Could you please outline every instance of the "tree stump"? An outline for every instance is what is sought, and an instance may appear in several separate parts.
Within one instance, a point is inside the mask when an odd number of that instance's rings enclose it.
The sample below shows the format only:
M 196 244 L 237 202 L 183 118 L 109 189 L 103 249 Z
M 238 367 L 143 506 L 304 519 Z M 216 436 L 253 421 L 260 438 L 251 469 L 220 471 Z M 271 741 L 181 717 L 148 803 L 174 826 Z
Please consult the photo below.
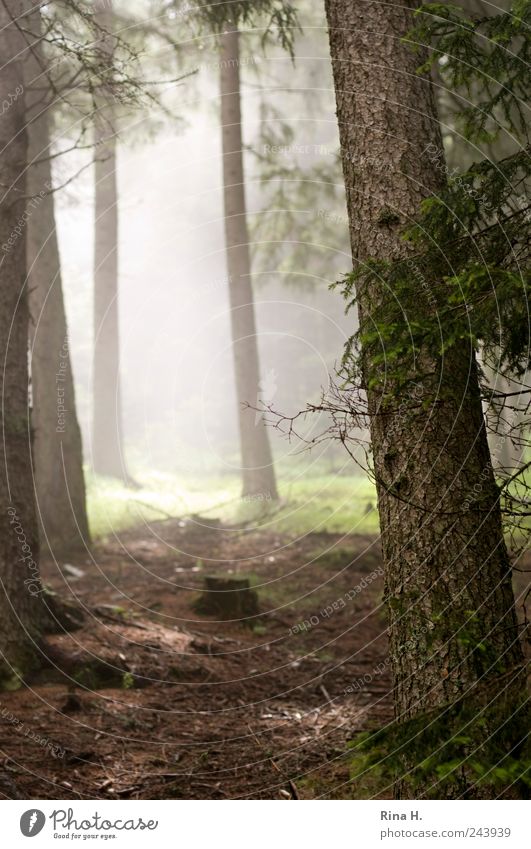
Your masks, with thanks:
M 249 579 L 243 578 L 224 578 L 209 576 L 204 577 L 204 589 L 201 595 L 194 604 L 195 611 L 201 614 L 212 615 L 224 620 L 235 619 L 245 619 L 259 614 L 258 596 L 256 592 L 251 589 Z

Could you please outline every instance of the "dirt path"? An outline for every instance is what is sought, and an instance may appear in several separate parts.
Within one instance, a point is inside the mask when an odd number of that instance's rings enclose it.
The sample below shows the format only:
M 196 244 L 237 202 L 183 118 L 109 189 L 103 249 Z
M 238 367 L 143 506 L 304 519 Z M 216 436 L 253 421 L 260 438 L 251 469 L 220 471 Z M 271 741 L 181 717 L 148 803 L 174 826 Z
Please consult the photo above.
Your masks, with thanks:
M 361 730 L 380 725 L 391 717 L 384 617 L 380 605 L 382 586 L 380 553 L 374 538 L 313 533 L 295 541 L 269 532 L 214 527 L 200 520 L 160 522 L 108 541 L 66 566 L 48 561 L 42 566 L 48 586 L 85 607 L 85 622 L 81 629 L 48 637 L 51 666 L 25 688 L 0 695 L 0 746 L 4 767 L 0 790 L 6 798 L 343 798 L 349 796 L 347 742 Z M 204 575 L 248 575 L 259 594 L 261 614 L 243 626 L 240 622 L 216 622 L 192 612 Z

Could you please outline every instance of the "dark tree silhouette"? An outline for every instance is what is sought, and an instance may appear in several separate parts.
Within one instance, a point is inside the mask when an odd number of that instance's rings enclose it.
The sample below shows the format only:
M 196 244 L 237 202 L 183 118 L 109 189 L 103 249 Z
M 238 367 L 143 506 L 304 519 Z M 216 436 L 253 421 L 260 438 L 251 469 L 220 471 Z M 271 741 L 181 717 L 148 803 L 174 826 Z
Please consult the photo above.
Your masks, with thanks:
M 29 25 L 34 38 L 25 60 L 25 87 L 29 166 L 27 184 L 31 213 L 27 227 L 27 257 L 29 276 L 30 336 L 33 440 L 33 460 L 38 514 L 41 531 L 41 543 L 56 553 L 64 552 L 89 542 L 81 434 L 76 413 L 74 384 L 62 285 L 60 257 L 56 227 L 50 151 L 50 107 L 54 98 L 46 71 L 46 60 L 40 39 L 43 30 L 39 10 L 32 12 Z
M 95 100 L 94 129 L 95 152 L 94 285 L 94 333 L 92 463 L 96 473 L 129 481 L 123 450 L 120 367 L 118 264 L 118 206 L 115 109 L 112 91 L 102 86 Z M 97 19 L 102 28 L 101 37 L 101 48 L 108 56 L 109 67 L 113 67 L 113 38 L 112 32 L 113 10 L 111 0 L 97 0 Z
M 242 467 L 243 496 L 261 495 L 275 500 L 278 496 L 269 438 L 262 414 L 254 413 L 261 400 L 259 357 L 246 212 L 241 107 L 239 33 L 237 28 L 230 28 L 220 38 L 220 87 L 226 251 L 231 313 L 231 323 Z
M 39 574 L 39 546 L 31 464 L 31 435 L 28 401 L 28 319 L 25 227 L 26 223 L 25 197 L 26 192 L 27 143 L 24 78 L 25 41 L 14 21 L 20 22 L 32 6 L 20 0 L 8 0 L 0 4 L 0 52 L 3 67 L 0 76 L 0 103 L 5 104 L 0 124 L 0 269 L 2 284 L 0 288 L 1 428 L 0 451 L 0 513 L 2 526 L 0 537 L 0 685 L 13 687 L 18 677 L 35 663 L 35 641 L 37 637 L 39 600 L 41 589 Z

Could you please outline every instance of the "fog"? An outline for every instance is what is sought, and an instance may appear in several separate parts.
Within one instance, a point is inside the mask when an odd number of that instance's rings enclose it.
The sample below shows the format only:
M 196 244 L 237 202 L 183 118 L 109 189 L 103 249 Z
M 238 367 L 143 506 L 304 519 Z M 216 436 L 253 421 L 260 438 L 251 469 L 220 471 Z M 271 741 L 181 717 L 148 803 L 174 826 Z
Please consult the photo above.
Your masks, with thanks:
M 119 230 L 119 299 L 123 421 L 127 458 L 135 466 L 180 471 L 238 472 L 239 460 L 223 218 L 221 139 L 219 124 L 218 70 L 213 51 L 207 63 L 187 59 L 187 69 L 199 68 L 197 74 L 167 89 L 164 98 L 176 119 L 146 113 L 125 115 L 120 124 L 118 154 Z M 345 318 L 341 297 L 327 288 L 349 266 L 348 231 L 344 209 L 330 207 L 324 195 L 321 206 L 295 210 L 295 240 L 308 259 L 302 264 L 272 262 L 259 235 L 251 246 L 261 366 L 261 398 L 248 400 L 253 405 L 266 404 L 289 416 L 318 399 L 342 353 L 346 335 L 352 332 L 353 317 Z M 245 158 L 248 217 L 251 233 L 268 217 L 286 214 L 269 206 L 255 153 L 264 153 L 259 141 L 271 97 L 279 118 L 269 125 L 274 132 L 282 119 L 294 128 L 294 141 L 276 154 L 282 167 L 329 166 L 338 146 L 332 89 L 328 87 L 329 110 L 317 109 L 310 81 L 316 58 L 304 59 L 304 40 L 296 66 L 284 55 L 273 50 L 268 58 L 261 52 L 242 59 L 244 140 L 251 148 Z M 57 216 L 70 342 L 76 385 L 78 414 L 83 433 L 86 460 L 90 463 L 93 249 L 93 175 L 90 166 L 57 198 Z M 272 428 L 270 434 L 276 460 L 297 457 L 297 463 L 311 463 L 330 448 L 323 444 L 306 459 L 297 440 L 290 443 Z M 78 152 L 60 160 L 56 176 L 62 180 L 91 161 Z M 297 223 L 304 227 L 313 222 L 315 241 L 297 238 Z M 324 41 L 321 36 L 323 84 L 331 86 Z M 304 433 L 315 435 L 323 425 L 316 415 L 304 425 Z M 325 215 L 333 219 L 333 238 L 321 227 Z

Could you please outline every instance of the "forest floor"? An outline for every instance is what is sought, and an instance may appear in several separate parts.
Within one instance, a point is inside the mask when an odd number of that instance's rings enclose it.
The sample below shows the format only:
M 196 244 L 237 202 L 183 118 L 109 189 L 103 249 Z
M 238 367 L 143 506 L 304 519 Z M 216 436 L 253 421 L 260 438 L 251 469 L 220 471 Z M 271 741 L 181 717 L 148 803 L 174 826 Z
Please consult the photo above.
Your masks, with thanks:
M 80 627 L 46 636 L 46 666 L 17 691 L 0 693 L 0 798 L 49 799 L 226 799 L 391 798 L 392 793 L 367 772 L 351 782 L 352 747 L 362 732 L 384 726 L 393 718 L 385 620 L 381 602 L 383 582 L 378 536 L 368 533 L 288 533 L 267 519 L 260 527 L 227 525 L 197 516 L 148 523 L 109 536 L 67 563 L 44 557 L 42 567 L 45 584 L 83 620 Z M 194 611 L 206 577 L 248 578 L 259 598 L 259 612 L 245 621 L 221 621 Z M 526 575 L 517 573 L 520 598 Z
M 0 792 L 5 798 L 100 799 L 350 798 L 348 744 L 361 731 L 384 725 L 392 716 L 385 624 L 380 601 L 382 592 L 381 559 L 376 536 L 310 533 L 296 539 L 272 530 L 228 527 L 198 519 L 162 521 L 121 533 L 64 565 L 45 558 L 42 568 L 46 584 L 63 597 L 85 608 L 82 628 L 48 636 L 46 649 L 51 664 L 20 690 L 0 694 L 0 755 L 3 766 Z M 260 613 L 246 622 L 220 621 L 193 612 L 205 576 L 248 577 L 259 595 Z

